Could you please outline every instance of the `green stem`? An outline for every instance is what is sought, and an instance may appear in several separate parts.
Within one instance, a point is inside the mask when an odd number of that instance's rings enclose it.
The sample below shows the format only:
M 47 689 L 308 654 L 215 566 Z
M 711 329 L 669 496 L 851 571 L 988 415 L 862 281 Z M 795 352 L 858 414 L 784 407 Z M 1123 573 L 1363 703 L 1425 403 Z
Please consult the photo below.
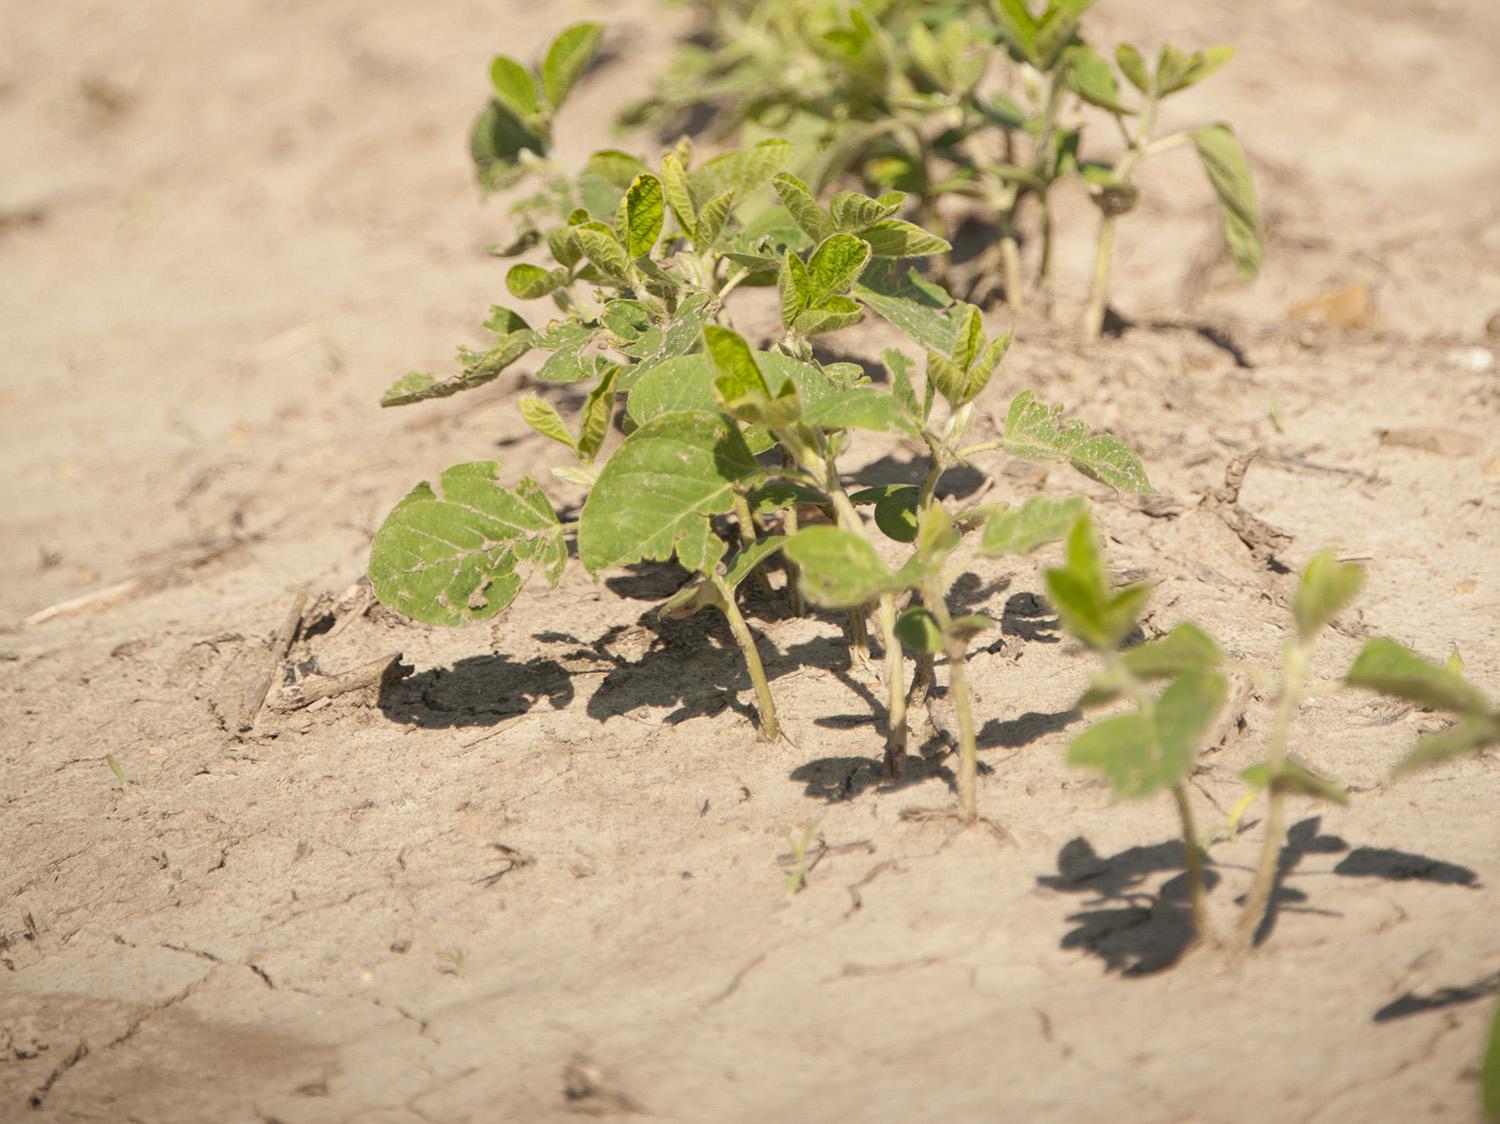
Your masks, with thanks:
M 1039 286 L 1044 310 L 1050 314 L 1054 299 L 1054 227 L 1048 192 L 1044 190 L 1039 193 L 1039 203 L 1041 223 L 1041 260 L 1039 270 Z
M 958 727 L 959 747 L 959 767 L 957 781 L 960 817 L 965 826 L 977 822 L 977 747 L 969 688 L 967 679 L 965 646 L 960 642 L 949 640 L 946 644 L 949 672 L 949 685 Z M 923 588 L 924 602 L 936 620 L 942 635 L 947 638 L 951 631 L 951 620 L 940 579 L 926 581 Z
M 1275 884 L 1285 832 L 1284 795 L 1278 780 L 1285 767 L 1291 717 L 1301 700 L 1308 667 L 1309 653 L 1305 644 L 1297 641 L 1288 644 L 1285 653 L 1285 679 L 1276 705 L 1267 753 L 1268 775 L 1268 811 L 1266 829 L 1256 873 L 1242 911 L 1238 934 L 1245 947 L 1251 944 L 1265 917 Z
M 1022 267 L 1018 239 L 1007 227 L 1000 239 L 1000 247 L 1006 302 L 1012 311 L 1018 313 L 1024 309 L 1024 287 Z
M 734 592 L 721 576 L 715 575 L 712 579 L 720 597 L 720 607 L 728 622 L 735 640 L 741 651 L 755 690 L 762 737 L 768 741 L 775 741 L 780 733 L 775 705 L 753 635 L 737 606 Z
M 1218 943 L 1211 931 L 1207 919 L 1205 893 L 1204 856 L 1200 845 L 1191 806 L 1184 785 L 1180 782 L 1172 786 L 1172 793 L 1180 819 L 1185 849 L 1190 900 L 1191 915 L 1194 931 L 1199 939 L 1211 944 Z
M 888 710 L 888 726 L 885 749 L 885 775 L 892 780 L 900 780 L 904 771 L 908 735 L 904 678 L 904 656 L 901 645 L 895 634 L 896 611 L 894 594 L 885 594 L 880 598 L 877 614 L 885 649 Z
M 1113 247 L 1116 215 L 1102 214 L 1093 268 L 1091 291 L 1083 322 L 1083 336 L 1089 340 L 1098 339 L 1102 331 L 1108 292 L 1111 259 Z
M 756 529 L 746 497 L 737 491 L 734 495 L 734 508 L 739 529 L 739 536 L 742 549 L 748 549 L 754 545 L 757 539 Z M 774 595 L 768 578 L 763 569 L 757 566 L 752 577 L 758 591 L 766 600 L 770 600 Z

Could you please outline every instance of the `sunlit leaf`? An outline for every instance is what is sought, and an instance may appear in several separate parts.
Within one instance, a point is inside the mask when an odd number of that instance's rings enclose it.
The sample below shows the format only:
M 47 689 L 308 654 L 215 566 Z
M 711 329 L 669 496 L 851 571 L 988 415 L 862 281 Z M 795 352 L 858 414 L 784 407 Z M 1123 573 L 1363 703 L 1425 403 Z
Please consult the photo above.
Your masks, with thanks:
M 1357 656 L 1346 677 L 1348 685 L 1369 689 L 1426 707 L 1472 716 L 1483 716 L 1490 712 L 1489 702 L 1481 691 L 1444 666 L 1427 660 L 1395 641 L 1380 636 L 1368 640 Z
M 571 449 L 576 448 L 575 441 L 553 406 L 533 395 L 521 396 L 517 404 L 520 414 L 530 427 L 540 434 L 563 444 Z
M 1350 802 L 1347 786 L 1328 778 L 1319 775 L 1294 761 L 1286 760 L 1273 778 L 1269 762 L 1260 762 L 1241 771 L 1241 779 L 1256 789 L 1270 789 L 1274 792 L 1303 796 L 1344 806 Z
M 1205 171 L 1220 203 L 1225 241 L 1241 277 L 1246 280 L 1254 278 L 1259 271 L 1263 252 L 1263 236 L 1255 189 L 1248 163 L 1231 129 L 1226 124 L 1215 124 L 1194 131 L 1191 135 Z
M 986 521 L 981 541 L 981 549 L 988 554 L 1025 554 L 1044 544 L 1062 539 L 1066 535 L 1086 509 L 1086 500 L 1076 496 L 1061 500 L 1033 497 L 1020 507 L 998 511 Z
M 626 439 L 607 462 L 581 513 L 578 537 L 579 557 L 590 571 L 646 560 L 669 560 L 680 540 L 697 532 L 696 521 L 732 509 L 734 485 L 755 480 L 762 472 L 732 421 L 716 413 L 672 413 L 640 427 Z
M 436 491 L 426 483 L 418 485 L 391 512 L 374 537 L 369 572 L 374 590 L 382 603 L 423 623 L 454 626 L 489 618 L 506 609 L 531 575 L 539 575 L 555 586 L 568 557 L 559 521 L 534 480 L 524 477 L 513 492 L 497 484 L 499 466 L 494 462 L 473 462 L 445 470 Z
M 1037 400 L 1034 392 L 1027 390 L 1018 395 L 1009 408 L 1004 433 L 1004 448 L 1011 454 L 1033 460 L 1067 461 L 1083 474 L 1120 491 L 1154 492 L 1138 456 L 1118 439 L 1107 435 L 1089 437 L 1087 427 L 1080 421 L 1063 417 L 1061 407 L 1049 407 Z
M 497 99 L 518 117 L 524 119 L 538 113 L 542 109 L 533 75 L 522 65 L 509 57 L 501 55 L 492 60 L 490 75 Z
M 560 32 L 549 47 L 541 68 L 542 85 L 548 101 L 555 108 L 560 108 L 574 85 L 594 55 L 604 29 L 599 23 L 586 22 L 573 25 Z
M 801 588 L 809 601 L 826 608 L 849 608 L 863 604 L 897 587 L 897 580 L 876 554 L 869 542 L 863 536 L 832 526 L 821 525 L 802 529 L 785 541 L 785 555 L 799 567 Z

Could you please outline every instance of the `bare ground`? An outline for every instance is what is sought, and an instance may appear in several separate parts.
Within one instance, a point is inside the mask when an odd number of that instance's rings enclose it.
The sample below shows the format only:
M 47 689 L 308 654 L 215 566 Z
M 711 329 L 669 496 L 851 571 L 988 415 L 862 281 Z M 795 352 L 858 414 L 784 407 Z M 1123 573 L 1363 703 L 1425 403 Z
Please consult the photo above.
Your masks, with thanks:
M 645 88 L 682 20 L 647 3 L 218 4 L 59 5 L 0 2 L 0 269 L 0 435 L 5 483 L 0 609 L 0 1118 L 79 1121 L 492 1121 L 634 1114 L 688 1120 L 1474 1121 L 1479 1037 L 1500 972 L 1500 772 L 1492 754 L 1392 786 L 1386 771 L 1431 716 L 1348 695 L 1309 703 L 1296 725 L 1300 753 L 1357 790 L 1348 809 L 1298 811 L 1271 938 L 1248 958 L 1184 952 L 1181 854 L 1165 804 L 1114 804 L 1100 784 L 1061 766 L 1086 665 L 1063 644 L 1032 568 L 982 567 L 964 600 L 1004 620 L 1003 635 L 972 660 L 983 727 L 982 809 L 1014 837 L 902 822 L 901 811 L 948 802 L 951 759 L 934 739 L 904 786 L 881 785 L 869 680 L 847 672 L 834 620 L 757 619 L 788 739 L 758 743 L 736 654 L 717 622 L 657 623 L 650 610 L 680 579 L 660 568 L 529 593 L 494 627 L 439 633 L 346 602 L 296 642 L 290 662 L 303 687 L 399 650 L 412 675 L 293 711 L 280 681 L 249 732 L 238 721 L 298 591 L 338 598 L 361 574 L 373 527 L 410 484 L 450 462 L 498 456 L 508 477 L 559 463 L 508 407 L 523 378 L 427 409 L 379 412 L 373 400 L 404 369 L 440 366 L 502 290 L 500 268 L 479 249 L 504 231 L 503 208 L 475 199 L 461 139 L 493 50 L 529 55 L 570 18 L 605 17 L 614 51 L 569 109 L 563 146 L 574 157 L 607 141 L 611 108 Z M 1486 320 L 1500 308 L 1498 13 L 1485 3 L 1214 3 L 1185 13 L 1178 40 L 1237 42 L 1243 54 L 1180 112 L 1233 119 L 1257 168 L 1271 236 L 1265 277 L 1242 289 L 1213 255 L 1214 211 L 1188 157 L 1163 157 L 1120 237 L 1115 305 L 1134 327 L 1087 348 L 1061 327 L 1027 320 L 987 408 L 1027 385 L 1137 445 L 1163 495 L 1151 504 L 1096 497 L 1115 567 L 1161 578 L 1151 627 L 1197 619 L 1247 662 L 1275 666 L 1293 569 L 1326 544 L 1368 559 L 1369 589 L 1319 651 L 1319 673 L 1335 675 L 1368 634 L 1385 633 L 1438 657 L 1457 645 L 1475 680 L 1500 689 L 1500 380 Z M 1224 820 L 1266 733 L 1265 699 L 1245 694 L 1193 785 L 1204 823 Z M 1350 330 L 1285 317 L 1288 305 L 1353 282 L 1373 293 L 1374 321 Z M 1255 832 L 1215 847 L 1213 909 L 1223 925 L 1254 861 Z M 1090 225 L 1085 201 L 1070 199 L 1063 314 L 1077 307 Z M 1157 4 L 1104 9 L 1100 36 L 1158 43 Z M 1000 494 L 1026 495 L 1054 476 L 993 459 Z M 812 825 L 806 889 L 788 897 L 786 851 Z M 119 586 L 85 611 L 23 625 L 38 609 Z M 871 359 L 889 337 L 862 326 L 830 342 Z M 1231 464 L 1253 452 L 1236 507 L 1218 498 Z M 913 451 L 872 443 L 862 455 L 897 474 Z

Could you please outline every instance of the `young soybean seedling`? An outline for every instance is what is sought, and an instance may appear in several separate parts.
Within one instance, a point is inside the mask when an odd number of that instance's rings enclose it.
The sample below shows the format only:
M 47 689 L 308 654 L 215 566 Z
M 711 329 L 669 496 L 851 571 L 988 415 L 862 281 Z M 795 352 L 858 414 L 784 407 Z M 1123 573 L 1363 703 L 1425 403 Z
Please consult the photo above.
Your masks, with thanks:
M 1073 740 L 1068 751 L 1068 764 L 1102 771 L 1117 794 L 1129 798 L 1170 791 L 1178 814 L 1185 849 L 1194 932 L 1201 941 L 1219 944 L 1206 918 L 1204 856 L 1186 787 L 1201 743 L 1224 702 L 1230 666 L 1217 642 L 1195 625 L 1185 622 L 1163 637 L 1121 650 L 1122 643 L 1135 629 L 1152 587 L 1145 582 L 1111 590 L 1094 530 L 1085 517 L 1069 533 L 1066 566 L 1046 572 L 1049 594 L 1067 631 L 1105 661 L 1078 705 L 1087 709 L 1122 699 L 1135 705 L 1133 711 L 1103 719 Z M 1244 946 L 1252 942 L 1264 921 L 1285 836 L 1283 803 L 1288 794 L 1346 804 L 1347 788 L 1313 772 L 1288 753 L 1291 717 L 1305 696 L 1312 644 L 1323 627 L 1354 598 L 1363 580 L 1362 570 L 1325 553 L 1315 557 L 1304 570 L 1293 602 L 1296 636 L 1286 644 L 1266 760 L 1245 770 L 1241 777 L 1257 792 L 1268 791 L 1269 809 L 1261 855 L 1239 919 L 1238 938 Z M 1151 683 L 1166 680 L 1166 687 L 1154 695 Z
M 1083 322 L 1083 335 L 1097 339 L 1103 326 L 1117 218 L 1135 208 L 1139 196 L 1131 175 L 1141 160 L 1186 142 L 1193 143 L 1221 207 L 1224 239 L 1241 277 L 1249 281 L 1259 272 L 1263 240 L 1253 180 L 1245 157 L 1228 124 L 1216 123 L 1159 137 L 1153 135 L 1161 101 L 1196 84 L 1221 67 L 1234 54 L 1231 47 L 1211 47 L 1187 56 L 1169 45 L 1163 47 L 1152 73 L 1137 49 L 1125 43 L 1118 47 L 1115 60 L 1121 72 L 1142 97 L 1138 107 L 1130 107 L 1120 100 L 1118 83 L 1108 62 L 1081 43 L 1070 48 L 1069 81 L 1080 98 L 1112 115 L 1126 146 L 1115 165 L 1087 161 L 1079 165 L 1100 215 L 1091 291 Z

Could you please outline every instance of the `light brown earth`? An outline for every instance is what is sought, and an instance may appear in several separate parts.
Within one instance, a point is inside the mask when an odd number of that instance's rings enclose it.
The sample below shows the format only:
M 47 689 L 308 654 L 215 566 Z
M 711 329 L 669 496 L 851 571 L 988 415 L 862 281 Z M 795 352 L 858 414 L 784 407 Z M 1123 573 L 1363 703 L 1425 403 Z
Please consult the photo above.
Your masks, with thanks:
M 613 1112 L 687 1121 L 1475 1121 L 1479 1042 L 1500 970 L 1500 762 L 1491 754 L 1392 785 L 1386 771 L 1431 716 L 1348 695 L 1308 704 L 1295 727 L 1301 754 L 1357 789 L 1348 809 L 1296 809 L 1284 903 L 1265 946 L 1244 959 L 1181 950 L 1183 910 L 1157 893 L 1181 868 L 1167 803 L 1122 804 L 1060 761 L 1087 666 L 1061 642 L 1033 568 L 982 564 L 966 601 L 1004 619 L 1003 638 L 972 658 L 983 728 L 982 806 L 1017 842 L 898 818 L 951 799 L 939 742 L 905 788 L 881 787 L 867 681 L 845 673 L 834 620 L 757 619 L 789 737 L 762 745 L 747 717 L 751 694 L 727 635 L 706 617 L 660 626 L 650 611 L 680 580 L 667 568 L 531 591 L 494 627 L 432 632 L 375 610 L 298 641 L 292 665 L 311 681 L 399 650 L 416 671 L 404 682 L 287 713 L 279 682 L 249 734 L 232 731 L 298 589 L 338 596 L 361 575 L 373 528 L 410 485 L 451 462 L 498 456 L 509 479 L 561 462 L 508 408 L 533 366 L 469 398 L 383 413 L 374 401 L 407 368 L 440 368 L 503 292 L 503 266 L 480 251 L 505 232 L 504 206 L 476 198 L 462 141 L 494 50 L 529 56 L 571 18 L 607 19 L 611 59 L 586 80 L 561 129 L 570 158 L 608 141 L 612 108 L 646 89 L 684 15 L 649 3 L 56 3 L 0 2 L 0 472 L 0 684 L 0 1120 L 77 1121 L 541 1121 Z M 1291 580 L 1237 538 L 1210 497 L 1233 459 L 1255 450 L 1239 503 L 1279 531 L 1273 559 L 1293 569 L 1325 544 L 1368 560 L 1368 591 L 1319 649 L 1318 674 L 1335 676 L 1367 634 L 1385 633 L 1440 658 L 1456 644 L 1475 679 L 1500 694 L 1500 343 L 1484 326 L 1500 306 L 1500 9 L 1485 0 L 1244 3 L 1103 5 L 1096 36 L 1182 43 L 1237 42 L 1241 57 L 1180 107 L 1180 121 L 1229 116 L 1255 163 L 1270 234 L 1265 276 L 1242 288 L 1216 256 L 1214 208 L 1187 152 L 1148 167 L 1142 211 L 1121 223 L 1115 305 L 1138 326 L 1095 346 L 1076 346 L 1066 326 L 1026 320 L 986 409 L 1027 385 L 1139 447 L 1165 499 L 1155 507 L 1097 496 L 1115 567 L 1160 577 L 1153 627 L 1196 618 L 1248 662 L 1275 666 Z M 1265 700 L 1254 696 L 1193 783 L 1204 824 L 1222 821 L 1266 735 Z M 1347 330 L 1286 317 L 1290 305 L 1358 282 L 1373 295 L 1374 323 Z M 1213 849 L 1220 925 L 1247 884 L 1255 830 Z M 1076 311 L 1092 225 L 1086 202 L 1066 201 L 1065 314 Z M 1064 473 L 1008 472 L 991 456 L 1001 495 L 1076 486 Z M 810 827 L 816 863 L 794 897 L 780 856 Z M 144 583 L 45 623 L 21 623 L 40 609 L 138 578 Z M 830 342 L 871 359 L 890 337 L 862 326 Z M 1443 431 L 1423 449 L 1380 437 L 1416 426 Z M 910 461 L 912 450 L 871 444 L 862 455 Z M 1194 329 L 1218 329 L 1244 362 Z

